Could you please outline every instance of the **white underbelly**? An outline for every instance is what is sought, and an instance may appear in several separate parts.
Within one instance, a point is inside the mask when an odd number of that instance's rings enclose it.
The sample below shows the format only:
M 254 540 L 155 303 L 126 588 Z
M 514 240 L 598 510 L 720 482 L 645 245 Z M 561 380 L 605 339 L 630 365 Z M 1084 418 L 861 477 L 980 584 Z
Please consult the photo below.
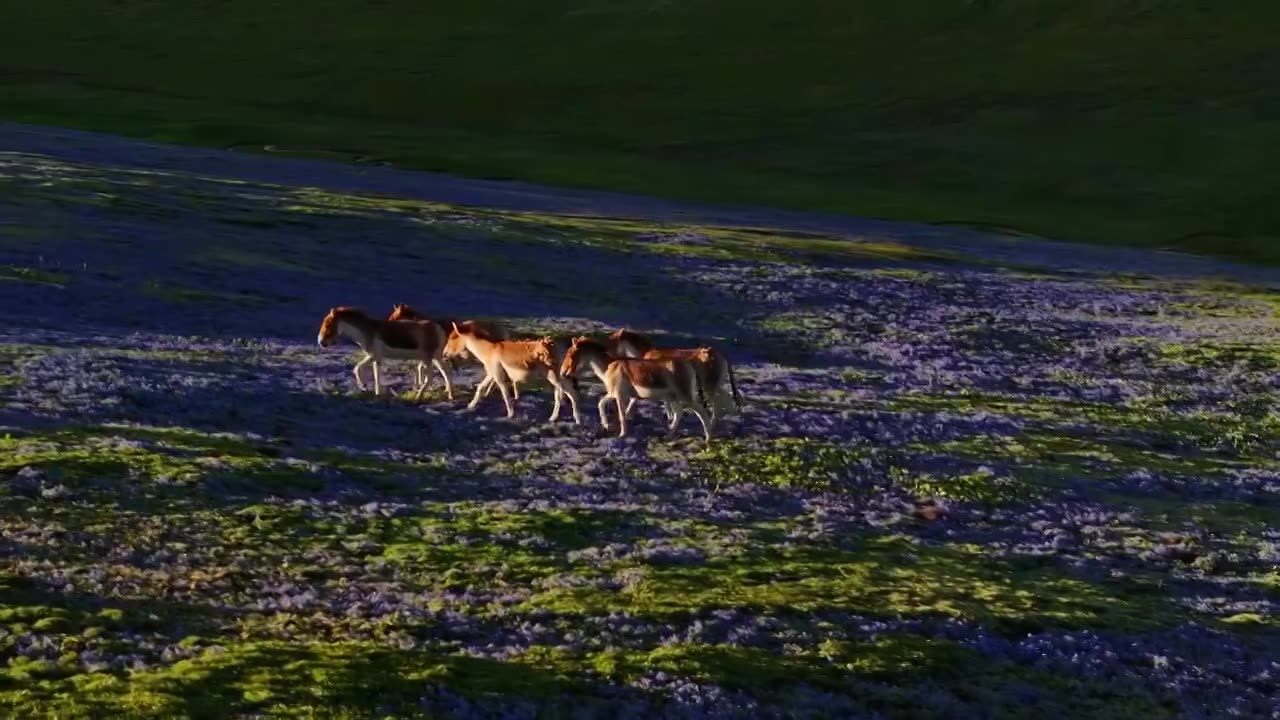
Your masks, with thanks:
M 384 345 L 380 347 L 383 359 L 396 360 L 415 360 L 419 359 L 419 352 L 415 349 L 409 349 L 395 348 Z
M 636 396 L 642 399 L 666 399 L 671 393 L 665 388 L 661 389 L 636 385 L 632 384 L 632 388 Z
M 525 367 L 513 367 L 504 365 L 503 368 L 510 379 L 516 382 L 524 382 L 528 380 L 531 374 L 529 368 Z

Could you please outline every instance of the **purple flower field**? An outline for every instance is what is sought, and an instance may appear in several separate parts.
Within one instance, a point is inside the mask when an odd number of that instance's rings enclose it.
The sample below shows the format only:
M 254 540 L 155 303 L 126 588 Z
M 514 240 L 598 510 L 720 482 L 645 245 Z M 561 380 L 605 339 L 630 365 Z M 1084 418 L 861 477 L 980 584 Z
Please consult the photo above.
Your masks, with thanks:
M 471 207 L 419 198 L 411 173 L 327 165 L 52 135 L 0 147 L 0 704 L 16 716 L 286 716 L 516 718 L 702 718 L 1209 717 L 1280 718 L 1280 303 L 1269 273 L 1176 256 L 868 227 L 850 233 L 660 216 L 651 208 L 592 215 L 550 205 Z M 692 417 L 668 436 L 660 407 L 641 404 L 629 438 L 603 434 L 595 408 L 600 383 L 582 380 L 584 425 L 548 424 L 550 392 L 522 389 L 516 420 L 506 420 L 496 392 L 467 413 L 479 366 L 457 362 L 453 402 L 436 380 L 424 401 L 411 401 L 412 364 L 389 363 L 390 398 L 355 389 L 355 347 L 316 348 L 317 325 L 331 305 L 354 304 L 383 317 L 397 301 L 449 316 L 498 318 L 526 335 L 635 328 L 672 347 L 710 343 L 729 352 L 745 402 L 705 447 Z

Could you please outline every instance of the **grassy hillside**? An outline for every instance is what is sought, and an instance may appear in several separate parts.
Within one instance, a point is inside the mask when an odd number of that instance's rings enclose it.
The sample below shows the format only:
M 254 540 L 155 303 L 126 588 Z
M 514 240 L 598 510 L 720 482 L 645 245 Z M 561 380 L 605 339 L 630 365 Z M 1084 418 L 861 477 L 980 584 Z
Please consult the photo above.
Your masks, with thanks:
M 1256 286 L 1203 276 L 1172 280 L 1080 270 L 1080 256 L 1114 254 L 1041 242 L 1038 270 L 930 251 L 922 246 L 672 223 L 480 209 L 332 189 L 347 168 L 325 164 L 305 178 L 262 180 L 273 159 L 137 150 L 140 166 L 167 152 L 164 174 L 120 165 L 118 144 L 104 140 L 53 153 L 0 155 L 0 718 L 180 718 L 825 720 L 1274 718 L 1280 657 L 1280 299 Z M 386 397 L 359 390 L 351 371 L 360 354 L 350 340 L 316 348 L 316 333 L 329 306 L 352 302 L 380 315 L 405 300 L 430 313 L 492 318 L 521 335 L 600 333 L 630 325 L 670 348 L 710 343 L 731 357 L 744 407 L 725 402 L 709 446 L 691 416 L 669 434 L 658 402 L 640 402 L 622 439 L 613 405 L 601 421 L 599 379 L 580 377 L 579 426 L 567 411 L 550 423 L 551 392 L 525 382 L 510 420 L 497 393 L 467 411 L 483 373 L 475 361 L 457 361 L 451 400 L 438 376 L 418 403 L 412 361 L 390 361 L 380 374 Z
M 1059 236 L 1278 259 L 1280 207 L 1270 199 L 1280 185 L 1280 170 L 1265 149 L 1280 147 L 1280 45 L 1274 41 L 1280 6 L 1259 0 L 1232 3 L 1082 0 L 859 3 L 741 0 L 581 0 L 436 2 L 325 0 L 302 3 L 61 0 L 56 3 L 21 3 L 0 26 L 0 117 L 97 129 L 172 141 L 370 156 L 410 167 L 652 193 L 699 200 L 743 202 L 937 221 L 988 223 Z

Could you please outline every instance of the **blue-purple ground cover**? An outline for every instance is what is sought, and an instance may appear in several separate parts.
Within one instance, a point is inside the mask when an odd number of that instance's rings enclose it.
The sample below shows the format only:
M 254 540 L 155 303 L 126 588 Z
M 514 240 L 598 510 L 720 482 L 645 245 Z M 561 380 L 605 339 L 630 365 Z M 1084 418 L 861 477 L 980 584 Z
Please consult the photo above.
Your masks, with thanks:
M 1280 458 L 1280 333 L 1272 291 L 1236 282 L 1061 270 L 1079 260 L 1046 251 L 1037 264 L 1012 267 L 900 242 L 477 209 L 168 170 L 155 172 L 15 152 L 0 159 L 0 705 L 19 715 L 263 715 L 483 717 L 1280 717 Z M 527 332 L 597 331 L 626 324 L 676 343 L 713 342 L 730 351 L 747 405 L 705 449 L 690 426 L 666 437 L 658 408 L 643 407 L 630 439 L 602 436 L 594 408 L 599 384 L 586 380 L 585 427 L 546 424 L 547 392 L 522 394 L 517 420 L 503 418 L 496 394 L 467 414 L 476 367 L 458 366 L 459 399 L 408 400 L 409 364 L 391 365 L 392 399 L 358 393 L 349 374 L 355 352 L 314 348 L 316 325 L 330 305 L 352 303 L 383 314 L 397 301 L 452 315 L 498 317 Z

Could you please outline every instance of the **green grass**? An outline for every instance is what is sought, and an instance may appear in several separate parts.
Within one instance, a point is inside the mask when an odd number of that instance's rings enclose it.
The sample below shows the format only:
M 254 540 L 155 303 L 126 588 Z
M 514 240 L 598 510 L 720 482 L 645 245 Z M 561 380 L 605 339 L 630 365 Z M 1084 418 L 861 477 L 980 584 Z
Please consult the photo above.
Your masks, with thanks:
M 245 291 L 235 292 L 211 291 L 185 287 L 168 283 L 149 281 L 142 288 L 143 293 L 177 305 L 192 304 L 200 304 L 210 302 L 216 302 L 242 306 L 249 306 L 265 304 L 267 299 Z
M 125 676 L 103 673 L 60 678 L 58 666 L 47 663 L 19 663 L 0 673 L 0 703 L 25 717 L 52 716 L 67 718 L 112 716 L 147 717 L 226 717 L 229 713 L 271 717 L 426 717 L 417 700 L 439 685 L 476 701 L 544 699 L 553 702 L 544 718 L 572 718 L 586 706 L 607 710 L 610 701 L 589 695 L 592 684 L 606 677 L 635 677 L 647 671 L 675 673 L 784 698 L 799 683 L 847 691 L 852 683 L 864 708 L 907 718 L 943 717 L 915 694 L 941 687 L 980 704 L 991 717 L 1028 718 L 1031 711 L 1089 711 L 1090 717 L 1173 717 L 1171 707 L 1116 683 L 1073 681 L 991 659 L 948 642 L 890 636 L 870 642 L 825 642 L 822 654 L 785 657 L 757 649 L 712 645 L 682 645 L 650 651 L 607 651 L 575 655 L 540 646 L 507 662 L 459 656 L 389 650 L 362 643 L 233 643 L 222 652 L 206 652 L 163 669 L 135 672 Z M 1038 689 L 1034 706 L 1001 692 L 1000 681 L 1014 680 Z
M 526 605 L 562 613 L 587 615 L 623 611 L 646 617 L 674 617 L 705 607 L 734 607 L 774 613 L 809 613 L 831 608 L 875 616 L 939 616 L 971 619 L 1006 632 L 1029 632 L 1051 627 L 1103 627 L 1133 631 L 1164 627 L 1179 620 L 1179 612 L 1155 587 L 1135 579 L 1095 586 L 1034 559 L 1014 561 L 993 559 L 973 547 L 914 544 L 890 536 L 858 542 L 853 549 L 787 548 L 765 545 L 737 557 L 711 559 L 704 565 L 648 568 L 629 588 L 617 592 L 591 587 L 554 588 L 535 596 Z
M 650 0 L 438 3 L 384 2 L 374 11 L 356 0 L 318 0 L 305 8 L 249 2 L 118 4 L 71 0 L 25 4 L 0 27 L 0 117 L 96 129 L 175 142 L 260 148 L 350 160 L 374 158 L 409 167 L 725 201 L 1007 227 L 1033 233 L 1277 260 L 1280 207 L 1270 201 L 1280 170 L 1261 149 L 1280 145 L 1275 76 L 1280 73 L 1280 47 L 1273 41 L 1280 5 L 1252 0 L 1224 8 L 1190 0 L 903 3 L 654 2 Z
M 0 282 L 13 281 L 34 284 L 49 285 L 57 287 L 64 287 L 69 277 L 62 273 L 55 273 L 27 267 L 5 266 L 0 266 Z

